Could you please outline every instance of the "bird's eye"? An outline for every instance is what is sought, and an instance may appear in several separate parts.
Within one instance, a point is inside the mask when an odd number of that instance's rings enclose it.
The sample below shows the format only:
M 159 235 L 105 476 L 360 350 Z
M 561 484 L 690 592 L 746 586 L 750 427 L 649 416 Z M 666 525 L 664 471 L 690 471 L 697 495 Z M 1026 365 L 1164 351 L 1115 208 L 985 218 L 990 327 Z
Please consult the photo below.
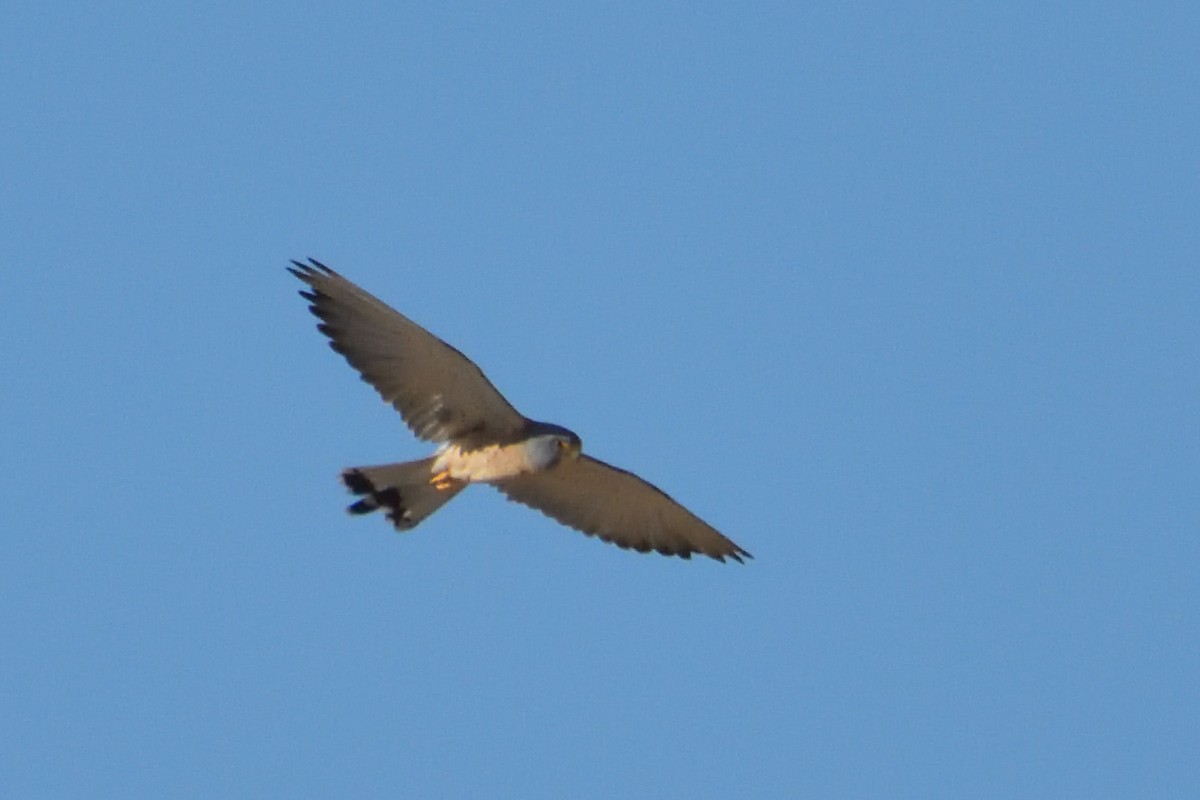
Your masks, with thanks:
M 555 439 L 557 447 L 561 450 L 566 449 L 567 445 L 566 441 L 562 439 Z

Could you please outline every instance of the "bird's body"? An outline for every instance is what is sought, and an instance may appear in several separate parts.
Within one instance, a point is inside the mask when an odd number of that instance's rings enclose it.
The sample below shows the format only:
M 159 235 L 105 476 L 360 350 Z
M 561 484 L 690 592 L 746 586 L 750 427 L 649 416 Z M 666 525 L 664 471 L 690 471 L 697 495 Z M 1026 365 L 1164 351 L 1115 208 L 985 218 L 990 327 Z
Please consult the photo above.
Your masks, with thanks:
M 449 444 L 438 449 L 432 468 L 433 472 L 454 480 L 471 483 L 478 482 L 488 483 L 515 477 L 524 473 L 533 473 L 553 467 L 563 454 L 557 439 L 550 437 L 540 437 L 509 445 L 495 444 L 468 450 L 457 444 Z
M 347 488 L 361 497 L 347 509 L 356 515 L 383 509 L 397 529 L 410 530 L 473 482 L 491 484 L 513 500 L 535 508 L 562 523 L 625 548 L 688 557 L 695 551 L 723 561 L 726 557 L 739 561 L 751 555 L 663 493 L 637 476 L 583 454 L 579 436 L 560 426 L 531 420 L 518 413 L 466 356 L 319 262 L 311 259 L 308 265 L 296 261 L 290 271 L 312 289 L 302 292 L 331 344 L 399 412 L 417 437 L 440 444 L 434 455 L 417 461 L 346 469 L 341 476 Z

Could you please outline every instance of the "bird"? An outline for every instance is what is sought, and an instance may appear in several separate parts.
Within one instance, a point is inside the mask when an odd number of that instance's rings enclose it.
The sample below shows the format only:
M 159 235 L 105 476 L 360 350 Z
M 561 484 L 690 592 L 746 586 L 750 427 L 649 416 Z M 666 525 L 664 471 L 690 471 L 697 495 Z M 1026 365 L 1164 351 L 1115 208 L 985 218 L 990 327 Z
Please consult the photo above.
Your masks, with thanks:
M 740 562 L 753 556 L 648 481 L 583 453 L 580 436 L 562 426 L 532 420 L 519 413 L 468 357 L 326 265 L 310 257 L 307 263 L 293 260 L 287 270 L 307 286 L 300 291 L 328 342 L 400 415 L 416 438 L 438 445 L 433 455 L 414 461 L 347 468 L 340 473 L 343 484 L 357 499 L 346 510 L 355 516 L 381 510 L 398 531 L 410 531 L 472 483 L 490 484 L 511 500 L 538 510 L 560 523 L 624 549 L 690 558 L 694 554 Z

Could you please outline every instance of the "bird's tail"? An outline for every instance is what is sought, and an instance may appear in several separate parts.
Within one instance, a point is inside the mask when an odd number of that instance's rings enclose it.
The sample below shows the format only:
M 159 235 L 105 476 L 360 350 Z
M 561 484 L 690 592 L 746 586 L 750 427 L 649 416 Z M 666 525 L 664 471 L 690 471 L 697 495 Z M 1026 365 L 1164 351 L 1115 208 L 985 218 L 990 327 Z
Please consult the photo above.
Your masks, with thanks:
M 343 483 L 355 494 L 362 497 L 346 509 L 353 514 L 366 514 L 382 508 L 386 510 L 386 516 L 398 530 L 410 530 L 456 495 L 468 484 L 458 481 L 434 482 L 432 470 L 434 457 L 416 461 L 346 469 L 341 476 Z

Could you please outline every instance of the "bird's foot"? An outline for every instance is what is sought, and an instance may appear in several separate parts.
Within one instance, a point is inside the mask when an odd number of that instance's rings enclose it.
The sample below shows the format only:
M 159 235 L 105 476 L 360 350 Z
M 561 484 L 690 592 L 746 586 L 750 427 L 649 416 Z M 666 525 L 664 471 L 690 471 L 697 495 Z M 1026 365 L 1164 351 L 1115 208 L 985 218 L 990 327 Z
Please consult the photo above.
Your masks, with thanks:
M 430 484 L 437 490 L 446 490 L 452 487 L 454 483 L 454 479 L 450 475 L 449 470 L 444 470 L 433 475 L 430 480 Z

